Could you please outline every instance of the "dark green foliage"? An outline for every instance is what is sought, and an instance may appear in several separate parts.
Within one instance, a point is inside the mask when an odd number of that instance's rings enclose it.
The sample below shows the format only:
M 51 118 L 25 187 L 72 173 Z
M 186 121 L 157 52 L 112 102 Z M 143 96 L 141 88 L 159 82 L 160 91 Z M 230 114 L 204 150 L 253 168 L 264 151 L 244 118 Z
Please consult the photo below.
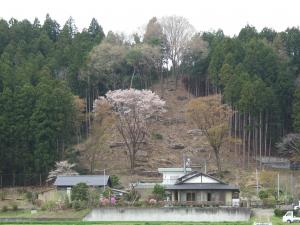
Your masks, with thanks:
M 264 190 L 260 190 L 259 193 L 259 198 L 261 199 L 265 199 L 269 197 L 269 196 L 268 192 Z
M 285 215 L 287 211 L 285 210 L 281 210 L 283 209 L 276 208 L 274 211 L 274 215 L 277 217 L 281 217 Z
M 110 177 L 111 181 L 112 184 L 111 184 L 113 188 L 120 186 L 120 181 L 119 177 L 115 175 L 111 175 Z
M 163 186 L 158 184 L 157 183 L 154 187 L 152 192 L 156 199 L 158 200 L 162 200 L 164 198 L 165 194 L 165 190 Z
M 137 202 L 140 198 L 141 196 L 139 192 L 133 188 L 134 189 L 131 189 L 126 195 L 125 193 L 125 197 L 126 201 L 133 202 Z
M 86 183 L 79 183 L 73 187 L 71 191 L 71 200 L 74 201 L 87 201 L 88 199 L 88 187 Z
M 153 139 L 160 140 L 164 139 L 163 138 L 163 135 L 159 133 L 154 133 L 156 132 L 152 133 L 152 135 Z
M 86 201 L 82 201 L 76 200 L 72 202 L 72 207 L 77 211 L 87 208 L 87 203 Z
M 79 71 L 85 66 L 87 55 L 94 45 L 100 43 L 104 36 L 102 29 L 95 19 L 92 20 L 89 30 L 77 31 L 74 21 L 70 17 L 61 30 L 59 24 L 48 15 L 43 25 L 36 19 L 32 25 L 28 20 L 19 21 L 12 19 L 8 22 L 0 19 L 0 138 L 0 173 L 12 174 L 25 173 L 30 177 L 34 174 L 39 173 L 46 174 L 53 166 L 55 161 L 63 159 L 67 148 L 76 141 L 74 129 L 75 111 L 73 95 L 86 96 L 87 83 L 79 78 Z

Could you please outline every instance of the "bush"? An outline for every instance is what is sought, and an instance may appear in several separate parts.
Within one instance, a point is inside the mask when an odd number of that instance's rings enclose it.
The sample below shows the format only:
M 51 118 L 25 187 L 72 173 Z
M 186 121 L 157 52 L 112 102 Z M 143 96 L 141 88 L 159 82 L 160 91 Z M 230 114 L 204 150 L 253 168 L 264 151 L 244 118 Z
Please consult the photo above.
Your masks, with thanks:
M 269 197 L 269 196 L 268 192 L 264 190 L 260 190 L 259 193 L 259 198 L 261 199 L 265 199 Z
M 71 204 L 68 196 L 67 195 L 64 197 L 64 201 L 63 206 L 65 209 L 71 208 L 72 206 L 72 204 Z
M 87 202 L 85 201 L 76 200 L 72 202 L 72 207 L 77 211 L 87 208 Z
M 4 191 L 0 191 L 0 198 L 2 201 L 5 200 L 7 193 Z
M 152 192 L 157 200 L 162 200 L 164 198 L 165 194 L 165 190 L 163 186 L 158 184 L 157 183 L 154 187 L 154 188 Z
M 25 193 L 25 196 L 27 200 L 33 204 L 35 204 L 35 203 L 38 198 L 38 194 L 35 192 L 31 192 L 29 191 Z
M 110 178 L 111 178 L 112 186 L 112 187 L 116 187 L 120 186 L 120 182 L 119 177 L 115 175 L 111 175 Z
M 53 201 L 48 201 L 44 203 L 41 208 L 44 212 L 46 210 L 50 211 L 54 211 L 56 208 L 56 203 Z
M 153 139 L 160 140 L 164 139 L 163 138 L 163 135 L 159 133 L 152 133 L 152 135 Z
M 125 197 L 126 201 L 133 202 L 137 202 L 140 198 L 141 196 L 139 192 L 134 189 L 131 189 L 127 194 L 126 192 Z
M 276 217 L 280 217 L 284 216 L 287 211 L 285 210 L 281 210 L 283 209 L 276 208 L 274 211 L 274 213 Z
M 12 205 L 11 206 L 13 211 L 17 211 L 18 209 L 18 205 L 16 203 L 12 203 Z
M 98 193 L 100 192 L 96 189 L 92 190 L 89 190 L 88 195 L 88 206 L 91 207 L 97 207 L 99 204 L 100 193 Z
M 88 187 L 86 183 L 79 183 L 73 187 L 71 191 L 71 200 L 74 201 L 88 201 Z
M 7 212 L 8 211 L 8 207 L 5 205 L 3 206 L 2 207 L 2 212 Z

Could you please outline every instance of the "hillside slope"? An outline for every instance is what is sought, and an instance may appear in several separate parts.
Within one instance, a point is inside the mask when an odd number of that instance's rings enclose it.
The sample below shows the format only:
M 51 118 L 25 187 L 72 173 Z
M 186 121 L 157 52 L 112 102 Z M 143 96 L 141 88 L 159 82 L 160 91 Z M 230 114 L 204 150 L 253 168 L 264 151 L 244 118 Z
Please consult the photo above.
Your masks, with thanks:
M 214 161 L 214 157 L 211 153 L 210 148 L 205 138 L 187 121 L 186 114 L 186 105 L 192 96 L 187 92 L 180 82 L 175 91 L 175 81 L 171 79 L 165 82 L 164 93 L 163 98 L 166 102 L 166 106 L 167 112 L 157 119 L 152 121 L 146 141 L 137 154 L 137 162 L 136 173 L 132 175 L 129 169 L 129 160 L 126 154 L 125 147 L 117 145 L 123 140 L 119 136 L 116 130 L 112 131 L 111 137 L 108 142 L 109 147 L 102 151 L 97 161 L 96 166 L 99 172 L 105 168 L 108 173 L 119 175 L 124 183 L 140 179 L 144 180 L 151 179 L 155 179 L 154 175 L 158 167 L 181 167 L 183 164 L 183 157 L 190 158 L 192 165 L 200 166 L 204 171 L 204 165 L 206 161 L 208 171 L 213 171 L 216 169 Z M 228 153 L 222 155 L 223 168 L 234 167 L 238 165 L 232 161 L 232 152 L 228 151 L 228 146 L 224 146 L 224 152 Z M 161 87 L 159 83 L 152 87 L 153 91 L 160 95 Z M 230 159 L 230 163 L 228 164 L 226 159 Z M 83 159 L 83 164 L 86 164 Z

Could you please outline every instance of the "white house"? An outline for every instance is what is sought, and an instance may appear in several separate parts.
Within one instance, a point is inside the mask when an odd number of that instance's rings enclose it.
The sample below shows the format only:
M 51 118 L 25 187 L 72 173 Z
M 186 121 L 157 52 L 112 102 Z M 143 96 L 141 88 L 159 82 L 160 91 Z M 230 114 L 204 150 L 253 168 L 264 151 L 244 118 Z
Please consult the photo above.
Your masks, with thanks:
M 179 178 L 192 171 L 191 168 L 158 168 L 158 172 L 163 174 L 163 180 L 162 185 L 168 185 L 175 184 L 178 178 Z
M 179 177 L 175 183 L 169 185 L 165 185 L 165 190 L 171 193 L 171 199 L 173 202 L 190 203 L 196 203 L 206 205 L 210 205 L 217 204 L 215 205 L 238 206 L 239 204 L 239 188 L 233 185 L 227 184 L 220 180 L 209 175 L 195 171 L 186 174 L 183 176 Z

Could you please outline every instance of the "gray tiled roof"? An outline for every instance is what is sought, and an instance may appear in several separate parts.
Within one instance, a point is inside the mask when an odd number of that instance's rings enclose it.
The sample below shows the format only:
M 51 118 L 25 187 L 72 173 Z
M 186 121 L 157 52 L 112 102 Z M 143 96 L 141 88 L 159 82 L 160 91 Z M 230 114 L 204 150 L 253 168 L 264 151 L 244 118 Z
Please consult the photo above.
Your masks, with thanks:
M 108 183 L 109 176 L 99 175 L 76 175 L 72 176 L 58 176 L 54 184 L 56 186 L 74 186 L 79 183 L 85 183 L 89 186 L 104 186 L 104 184 L 107 185 Z
M 165 186 L 165 189 L 168 190 L 239 190 L 239 188 L 233 185 L 224 184 L 216 183 L 189 183 L 187 184 L 181 184 L 169 185 Z

